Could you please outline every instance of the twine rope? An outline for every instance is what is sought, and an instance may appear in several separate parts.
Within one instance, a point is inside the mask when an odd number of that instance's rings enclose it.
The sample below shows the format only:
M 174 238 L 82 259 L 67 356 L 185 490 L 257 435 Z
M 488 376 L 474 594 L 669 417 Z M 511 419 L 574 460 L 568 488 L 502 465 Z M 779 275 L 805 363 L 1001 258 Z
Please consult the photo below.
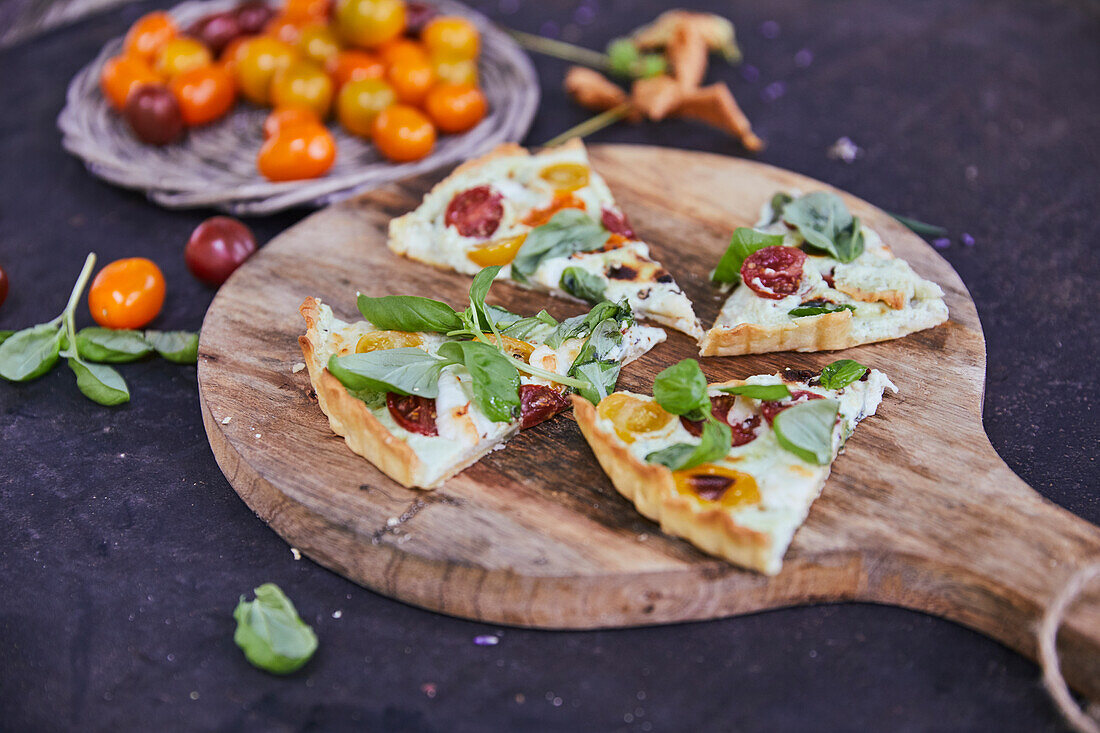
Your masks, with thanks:
M 1045 612 L 1039 627 L 1038 638 L 1044 686 L 1072 728 L 1080 733 L 1100 733 L 1100 724 L 1080 707 L 1072 696 L 1060 668 L 1060 662 L 1056 644 L 1058 630 L 1070 606 L 1089 583 L 1100 576 L 1100 561 L 1095 561 L 1077 569 L 1063 586 Z

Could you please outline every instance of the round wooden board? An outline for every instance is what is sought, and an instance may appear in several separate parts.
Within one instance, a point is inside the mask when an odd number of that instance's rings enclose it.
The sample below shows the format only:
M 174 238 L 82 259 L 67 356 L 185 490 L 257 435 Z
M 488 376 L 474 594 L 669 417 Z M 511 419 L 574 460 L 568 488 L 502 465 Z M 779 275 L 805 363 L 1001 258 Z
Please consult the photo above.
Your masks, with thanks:
M 650 624 L 711 618 L 807 602 L 864 599 L 922 609 L 978 628 L 1033 656 L 1033 621 L 1075 567 L 1100 553 L 1098 528 L 1042 500 L 1002 464 L 984 435 L 980 421 L 986 351 L 974 305 L 955 271 L 923 241 L 870 204 L 842 193 L 849 206 L 921 274 L 944 287 L 952 319 L 940 327 L 899 340 L 847 350 L 845 355 L 886 371 L 901 389 L 855 432 L 787 555 L 782 573 L 773 579 L 736 569 L 662 533 L 613 490 L 569 414 L 529 430 L 433 492 L 406 489 L 387 478 L 333 435 L 313 396 L 296 339 L 305 327 L 296 309 L 306 296 L 319 296 L 343 318 L 355 318 L 355 294 L 423 294 L 461 305 L 470 278 L 399 258 L 385 248 L 387 222 L 417 205 L 433 179 L 413 179 L 321 210 L 267 244 L 219 290 L 203 325 L 198 376 L 207 434 L 220 466 L 244 501 L 283 537 L 318 562 L 382 594 L 444 613 L 498 623 L 549 628 L 582 628 Z M 777 190 L 833 190 L 824 183 L 755 162 L 662 148 L 614 145 L 593 147 L 589 154 L 638 231 L 691 297 L 704 324 L 711 323 L 723 301 L 706 280 L 735 227 L 753 224 L 763 203 Z M 1100 695 L 1100 606 L 1095 595 L 1066 622 L 1060 639 L 1068 678 Z M 773 372 L 785 367 L 818 369 L 838 355 L 782 353 L 701 360 L 712 381 Z M 658 370 L 698 351 L 691 339 L 671 331 L 667 342 L 624 370 L 620 386 L 647 393 Z M 581 311 L 579 306 L 499 283 L 488 299 L 523 314 L 545 308 L 558 317 Z

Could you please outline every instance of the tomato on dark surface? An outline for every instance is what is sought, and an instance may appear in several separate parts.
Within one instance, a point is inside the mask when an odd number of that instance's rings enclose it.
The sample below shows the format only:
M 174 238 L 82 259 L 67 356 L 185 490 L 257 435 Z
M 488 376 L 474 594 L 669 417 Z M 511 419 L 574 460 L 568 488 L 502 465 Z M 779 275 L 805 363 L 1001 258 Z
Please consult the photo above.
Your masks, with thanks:
M 740 271 L 741 278 L 746 285 L 760 296 L 771 299 L 781 299 L 796 292 L 800 284 L 806 255 L 798 248 L 785 246 L 769 246 L 756 251 L 745 259 Z
M 617 213 L 605 207 L 602 211 L 601 222 L 605 229 L 613 233 L 628 238 L 633 238 L 635 234 L 625 214 L 626 213 Z
M 823 396 L 816 393 L 804 390 L 795 390 L 791 392 L 791 397 L 783 400 L 773 401 L 766 401 L 761 403 L 761 411 L 768 424 L 771 425 L 776 415 L 788 408 L 797 404 L 809 401 L 815 399 L 823 399 Z
M 720 395 L 711 398 L 712 408 L 712 413 L 716 419 L 726 423 L 731 429 L 731 448 L 751 443 L 757 436 L 756 429 L 760 423 L 760 415 L 754 415 L 738 423 L 730 423 L 729 418 L 729 413 L 737 399 L 734 395 Z M 703 421 L 693 421 L 681 416 L 681 423 L 685 429 L 698 438 L 702 433 Z
M 414 395 L 403 396 L 389 391 L 386 396 L 387 407 L 394 420 L 403 428 L 410 432 L 428 436 L 438 436 L 436 421 L 436 400 Z
M 554 388 L 545 385 L 525 384 L 520 386 L 519 393 L 521 404 L 521 429 L 527 429 L 540 423 L 567 409 L 569 402 L 566 396 Z
M 501 194 L 495 191 L 489 185 L 481 185 L 459 193 L 450 201 L 445 214 L 445 224 L 456 228 L 461 236 L 484 238 L 491 236 L 496 230 L 504 213 Z
M 249 228 L 238 220 L 224 216 L 215 216 L 201 223 L 193 232 L 185 248 L 185 260 L 188 268 L 197 279 L 211 286 L 217 286 L 225 282 L 235 269 L 257 250 L 255 237 Z
M 181 109 L 176 98 L 164 84 L 144 84 L 131 91 L 124 109 L 124 115 L 133 132 L 141 141 L 156 145 L 163 145 L 173 142 L 181 136 L 184 130 L 184 124 Z
M 2 306 L 9 292 L 9 278 L 3 268 L 0 268 L 0 306 Z

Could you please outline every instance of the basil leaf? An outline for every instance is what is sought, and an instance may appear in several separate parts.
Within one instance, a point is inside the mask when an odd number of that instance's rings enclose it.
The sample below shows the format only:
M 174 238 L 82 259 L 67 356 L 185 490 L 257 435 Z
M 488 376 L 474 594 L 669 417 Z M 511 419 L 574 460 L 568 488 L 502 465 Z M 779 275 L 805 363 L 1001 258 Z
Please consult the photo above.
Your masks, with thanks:
M 865 244 L 858 218 L 853 217 L 838 195 L 827 192 L 815 192 L 796 199 L 785 206 L 782 217 L 783 221 L 796 228 L 809 246 L 826 252 L 841 262 L 851 262 L 863 252 Z
M 348 393 L 352 396 L 362 401 L 367 405 L 368 409 L 374 410 L 383 407 L 386 403 L 386 391 L 380 391 L 368 389 L 363 389 L 359 390 L 347 389 Z
M 32 380 L 48 372 L 57 362 L 61 348 L 61 331 L 56 325 L 40 324 L 33 327 L 16 332 L 0 344 L 0 376 L 10 381 L 21 382 Z
M 846 263 L 851 262 L 864 252 L 865 246 L 865 241 L 859 217 L 854 217 L 850 225 L 838 233 L 834 241 L 836 258 L 841 262 Z
M 754 229 L 745 227 L 738 227 L 733 233 L 730 244 L 720 260 L 712 275 L 712 281 L 722 283 L 736 283 L 740 281 L 740 270 L 742 265 L 747 257 L 758 250 L 770 246 L 778 246 L 783 244 L 784 238 L 782 234 L 771 234 L 760 232 Z
M 182 331 L 173 331 L 165 332 L 149 330 L 144 333 L 145 339 L 157 352 L 161 357 L 171 362 L 181 364 L 197 364 L 198 342 L 198 334 L 194 332 Z
M 766 385 L 750 384 L 726 388 L 719 390 L 726 393 L 764 401 L 772 401 L 779 400 L 792 396 L 789 388 L 784 384 L 772 384 Z
M 592 332 L 596 325 L 605 320 L 612 319 L 618 324 L 620 328 L 624 325 L 629 326 L 634 323 L 632 311 L 626 300 L 624 299 L 618 303 L 607 301 L 600 302 L 586 314 L 576 316 L 562 321 L 553 333 L 545 339 L 545 344 L 555 349 L 559 348 L 564 342 L 570 339 L 583 337 Z
M 481 269 L 474 278 L 469 289 L 469 298 L 479 325 L 484 330 L 490 330 L 490 322 L 486 310 L 485 299 L 496 275 L 500 272 L 501 266 L 496 265 Z
M 688 469 L 723 458 L 729 452 L 732 441 L 731 431 L 728 425 L 712 418 L 705 421 L 698 445 L 679 443 L 646 455 L 646 461 L 663 465 L 674 471 Z
M 604 245 L 610 234 L 602 225 L 579 209 L 563 209 L 555 214 L 547 223 L 530 231 L 512 263 L 511 272 L 514 279 L 524 282 L 535 272 L 544 260 L 559 257 L 567 257 L 575 253 L 595 250 Z
M 0 345 L 9 338 L 14 335 L 15 331 L 9 330 L 0 330 Z
M 453 362 L 430 354 L 416 347 L 401 347 L 369 352 L 330 357 L 327 367 L 332 374 L 347 388 L 354 393 L 365 391 L 380 392 L 394 392 L 404 395 L 416 395 L 434 399 L 438 393 L 438 381 L 441 370 Z
M 523 319 L 522 317 L 502 307 L 493 305 L 485 305 L 485 315 L 499 328 L 506 327 Z
M 127 385 L 119 373 L 112 367 L 100 364 L 88 363 L 76 358 L 68 358 L 68 365 L 75 374 L 77 379 L 77 386 L 84 395 L 96 403 L 106 406 L 112 406 L 128 402 L 130 397 Z
M 500 329 L 502 335 L 508 336 L 532 343 L 539 343 L 545 340 L 554 330 L 558 326 L 558 322 L 544 310 L 534 316 L 525 318 L 519 318 Z M 499 329 L 500 324 L 498 320 L 497 324 Z
M 696 360 L 688 358 L 661 371 L 654 380 L 653 395 L 658 404 L 667 411 L 676 415 L 684 415 L 699 410 L 709 413 L 710 401 L 707 391 L 707 382 Z
M 859 380 L 868 371 L 867 367 L 851 359 L 842 359 L 831 363 L 823 369 L 819 378 L 819 385 L 828 389 L 839 390 Z
M 833 459 L 833 433 L 839 408 L 838 401 L 831 399 L 819 399 L 797 404 L 782 411 L 775 416 L 772 427 L 780 446 L 807 462 L 822 465 L 828 464 Z
M 86 361 L 105 363 L 125 363 L 134 361 L 152 353 L 154 349 L 139 330 L 117 330 L 94 327 L 87 327 L 76 333 L 77 352 Z
M 772 198 L 769 203 L 772 213 L 770 220 L 768 221 L 768 225 L 775 223 L 782 217 L 786 205 L 793 201 L 793 196 L 784 192 L 777 192 Z
M 516 367 L 500 351 L 485 343 L 469 341 L 452 341 L 443 344 L 438 350 L 440 355 L 452 362 L 464 365 L 472 377 L 473 401 L 484 414 L 495 422 L 510 422 L 519 414 L 520 404 L 519 394 L 520 378 Z
M 848 310 L 854 313 L 856 310 L 855 306 L 848 304 L 837 304 L 826 301 L 809 301 L 789 311 L 788 315 L 792 317 L 801 317 L 818 315 L 839 312 L 844 310 Z
M 578 267 L 568 267 L 563 272 L 559 284 L 562 290 L 575 297 L 593 304 L 603 301 L 606 288 L 604 280 L 596 275 Z
M 943 227 L 926 223 L 909 217 L 887 212 L 892 217 L 915 233 L 925 237 L 943 237 L 948 234 L 948 230 Z
M 445 333 L 461 329 L 463 325 L 458 313 L 450 306 L 439 301 L 417 296 L 393 296 L 371 297 L 359 294 L 357 298 L 357 306 L 363 317 L 379 330 L 393 330 L 409 332 L 430 332 Z
M 292 602 L 275 584 L 265 583 L 254 590 L 255 600 L 249 603 L 242 594 L 233 615 L 237 623 L 234 641 L 243 651 L 248 661 L 258 668 L 277 674 L 288 674 L 300 668 L 310 659 L 317 649 L 318 641 L 314 632 L 299 616 Z
M 615 388 L 621 368 L 621 363 L 614 361 L 590 361 L 571 370 L 571 375 L 586 381 L 588 385 L 575 389 L 576 393 L 594 404 L 598 404 L 604 398 Z
M 622 334 L 616 322 L 612 319 L 605 319 L 596 325 L 585 341 L 570 367 L 570 375 L 572 370 L 586 363 L 593 361 L 602 361 L 607 360 L 611 351 L 622 342 Z

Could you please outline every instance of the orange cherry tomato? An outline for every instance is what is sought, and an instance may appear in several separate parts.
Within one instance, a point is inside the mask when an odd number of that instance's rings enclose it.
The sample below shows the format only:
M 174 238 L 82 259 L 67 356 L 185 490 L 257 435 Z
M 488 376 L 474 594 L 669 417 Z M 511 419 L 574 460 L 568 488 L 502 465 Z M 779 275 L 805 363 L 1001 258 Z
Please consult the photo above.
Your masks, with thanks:
M 385 75 L 385 67 L 379 59 L 374 55 L 364 51 L 352 49 L 339 52 L 329 65 L 328 70 L 332 76 L 338 89 L 343 87 L 347 82 L 372 78 L 381 80 Z
M 233 105 L 236 95 L 235 83 L 230 73 L 218 64 L 189 70 L 176 76 L 169 84 L 169 88 L 178 101 L 184 122 L 189 126 L 203 125 L 220 118 L 226 114 Z
M 459 84 L 468 84 L 478 86 L 478 73 L 476 61 L 468 59 L 451 59 L 444 57 L 432 57 L 431 61 L 436 78 L 440 83 Z
M 289 18 L 312 21 L 322 21 L 326 20 L 331 11 L 331 0 L 287 0 L 282 10 L 282 14 Z
M 163 77 L 169 80 L 186 71 L 197 68 L 208 66 L 212 64 L 212 57 L 208 48 L 199 41 L 191 38 L 179 37 L 170 40 L 162 46 L 156 57 L 155 69 Z
M 476 86 L 468 85 L 441 84 L 431 89 L 426 98 L 425 109 L 435 125 L 444 132 L 453 133 L 463 132 L 473 127 L 484 118 L 487 110 L 487 103 L 483 94 Z
M 159 84 L 162 80 L 151 67 L 144 61 L 137 57 L 124 55 L 113 57 L 106 62 L 101 72 L 100 83 L 101 90 L 112 106 L 119 110 L 124 108 L 128 97 L 131 91 L 144 84 Z
M 389 67 L 387 73 L 387 78 L 401 102 L 413 105 L 419 105 L 423 100 L 435 82 L 434 72 L 428 60 L 407 59 L 394 64 Z
M 300 126 L 313 126 L 321 124 L 321 120 L 312 109 L 305 107 L 287 107 L 274 109 L 265 119 L 263 130 L 265 140 L 287 129 Z
M 297 43 L 297 47 L 302 56 L 324 67 L 332 63 L 341 50 L 340 42 L 332 29 L 324 25 L 313 24 L 303 28 Z
M 428 22 L 421 34 L 422 39 L 432 55 L 456 59 L 475 59 L 479 51 L 479 34 L 475 26 L 464 18 L 453 16 L 439 16 Z
M 347 42 L 363 48 L 371 48 L 397 37 L 404 31 L 406 23 L 405 0 L 338 0 L 334 16 L 337 27 Z
M 171 17 L 166 12 L 156 11 L 147 14 L 138 19 L 129 29 L 124 40 L 124 53 L 141 59 L 151 64 L 163 45 L 173 38 L 178 35 L 178 29 Z
M 300 60 L 276 72 L 270 88 L 270 100 L 274 107 L 310 107 L 322 119 L 327 116 L 331 107 L 334 94 L 333 90 L 334 86 L 332 79 L 317 65 L 310 61 Z
M 314 178 L 324 175 L 334 163 L 336 152 L 335 142 L 330 132 L 320 124 L 311 126 L 306 125 L 287 128 L 266 140 L 261 149 L 257 161 L 258 169 L 269 181 L 284 181 Z
M 298 57 L 297 51 L 291 46 L 279 40 L 265 36 L 259 36 L 248 40 L 237 49 L 234 59 L 237 82 L 243 96 L 255 104 L 264 105 L 268 103 L 271 84 L 273 78 L 278 70 L 290 66 Z
M 242 46 L 252 38 L 248 36 L 241 36 L 229 42 L 223 50 L 218 59 L 218 64 L 232 74 L 236 83 L 236 72 L 237 60 Z
M 381 111 L 374 120 L 372 135 L 373 141 L 381 153 L 390 160 L 401 162 L 417 160 L 426 156 L 435 145 L 436 131 L 430 120 L 416 108 L 402 104 L 395 104 Z
M 383 110 L 396 103 L 397 99 L 393 89 L 382 79 L 362 79 L 348 82 L 341 88 L 337 101 L 337 117 L 342 126 L 351 133 L 368 138 L 373 134 L 373 125 L 376 118 Z
M 422 44 L 407 38 L 395 38 L 381 45 L 375 51 L 385 65 L 390 66 L 402 62 L 416 61 L 416 62 L 429 60 L 429 56 L 426 49 Z
M 165 279 L 157 265 L 148 259 L 139 257 L 117 260 L 107 265 L 94 278 L 88 296 L 88 306 L 94 320 L 103 327 L 114 329 L 134 329 L 143 327 L 155 318 L 161 310 L 165 295 Z

